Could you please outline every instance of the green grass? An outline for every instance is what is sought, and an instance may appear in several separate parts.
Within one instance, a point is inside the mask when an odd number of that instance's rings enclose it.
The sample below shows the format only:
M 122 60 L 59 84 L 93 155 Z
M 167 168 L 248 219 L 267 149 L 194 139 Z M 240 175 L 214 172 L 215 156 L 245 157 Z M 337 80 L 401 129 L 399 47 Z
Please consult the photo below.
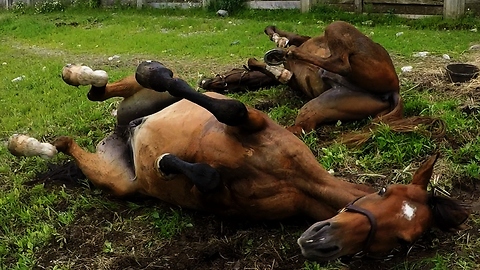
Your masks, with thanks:
M 444 21 L 437 18 L 411 21 L 390 16 L 351 15 L 320 7 L 313 12 L 304 15 L 296 11 L 242 11 L 233 17 L 221 18 L 201 10 L 140 10 L 120 9 L 96 10 L 68 9 L 64 11 L 40 14 L 28 9 L 17 13 L 0 11 L 0 138 L 3 143 L 14 133 L 24 133 L 42 140 L 48 141 L 59 135 L 71 135 L 83 146 L 93 151 L 97 142 L 113 129 L 115 121 L 110 115 L 118 100 L 112 100 L 102 103 L 89 102 L 85 97 L 88 88 L 66 86 L 59 74 L 64 64 L 73 62 L 82 63 L 109 72 L 111 80 L 119 79 L 133 72 L 139 60 L 156 59 L 166 63 L 193 86 L 201 75 L 210 75 L 244 64 L 249 57 L 261 58 L 273 45 L 263 33 L 265 25 L 274 24 L 286 30 L 312 35 L 318 35 L 328 23 L 336 18 L 350 21 L 404 63 L 418 61 L 411 54 L 420 51 L 428 51 L 435 55 L 448 54 L 456 60 L 466 57 L 465 50 L 478 40 L 478 34 L 470 31 L 480 20 L 469 17 L 456 21 Z M 134 231 L 138 225 L 154 229 L 153 243 L 166 243 L 174 236 L 195 226 L 193 219 L 177 208 L 165 209 L 149 205 L 130 203 L 123 204 L 87 187 L 71 189 L 60 186 L 36 185 L 32 187 L 23 185 L 38 173 L 47 169 L 47 162 L 38 158 L 16 158 L 10 155 L 5 147 L 0 147 L 0 269 L 27 269 L 35 266 L 38 253 L 52 238 L 60 244 L 67 238 L 65 228 L 95 209 L 102 209 L 119 218 L 101 222 L 103 231 Z M 367 144 L 359 149 L 349 149 L 340 144 L 324 145 L 315 132 L 305 134 L 303 139 L 323 166 L 338 173 L 359 174 L 384 174 L 394 181 L 407 182 L 410 171 L 409 166 L 413 166 L 433 151 L 441 151 L 444 162 L 441 167 L 445 182 L 477 184 L 480 179 L 479 113 L 466 114 L 457 108 L 463 100 L 431 94 L 432 89 L 410 89 L 406 83 L 402 88 L 406 115 L 431 115 L 440 117 L 446 121 L 449 141 L 438 141 L 418 133 L 397 134 L 382 126 Z M 268 115 L 283 125 L 291 124 L 303 101 L 297 97 L 284 95 L 285 87 L 278 87 L 274 89 L 231 95 L 252 106 L 271 101 Z M 476 236 L 467 243 L 462 240 L 453 240 L 468 256 L 442 253 L 420 261 L 400 265 L 395 269 L 423 269 L 427 266 L 433 269 L 475 269 L 480 266 L 477 252 L 480 246 Z M 105 239 L 102 251 L 107 254 L 117 254 L 123 252 L 120 244 Z M 327 265 L 307 262 L 303 269 L 339 269 L 343 264 L 334 262 Z M 338 130 L 360 129 L 363 123 L 338 123 Z M 253 242 L 253 238 L 245 240 L 245 254 L 251 254 Z M 108 56 L 120 55 L 119 61 L 109 61 Z M 24 79 L 15 83 L 11 80 L 23 75 Z M 473 217 L 473 226 L 478 227 L 478 217 Z M 66 157 L 58 156 L 53 161 L 63 161 Z M 297 249 L 293 244 L 285 249 Z M 396 39 L 397 32 L 405 33 Z

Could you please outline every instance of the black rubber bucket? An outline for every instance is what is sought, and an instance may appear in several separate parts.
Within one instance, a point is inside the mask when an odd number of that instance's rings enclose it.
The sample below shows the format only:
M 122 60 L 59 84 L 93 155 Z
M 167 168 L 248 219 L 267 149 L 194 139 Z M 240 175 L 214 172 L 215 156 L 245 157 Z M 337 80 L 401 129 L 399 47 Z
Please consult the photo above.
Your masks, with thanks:
M 480 71 L 478 67 L 474 65 L 468 64 L 456 63 L 458 64 L 450 64 L 446 66 L 446 68 L 447 74 L 451 82 L 458 83 L 466 82 L 472 79 L 477 77 Z

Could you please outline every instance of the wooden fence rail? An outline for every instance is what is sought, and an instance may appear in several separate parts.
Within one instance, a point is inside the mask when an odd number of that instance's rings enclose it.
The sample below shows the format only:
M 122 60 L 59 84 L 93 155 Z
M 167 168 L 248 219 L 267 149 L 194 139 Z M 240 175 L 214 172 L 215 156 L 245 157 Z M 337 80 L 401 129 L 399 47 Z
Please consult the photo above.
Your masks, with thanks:
M 303 12 L 309 12 L 314 5 L 322 4 L 335 6 L 343 10 L 360 13 L 385 13 L 402 14 L 425 15 L 443 15 L 444 18 L 457 18 L 468 12 L 472 12 L 476 14 L 480 14 L 480 0 L 247 0 L 248 7 L 256 9 L 299 9 Z M 205 6 L 210 1 L 216 0 L 190 0 L 186 1 L 170 0 L 134 0 L 139 8 L 146 6 L 151 6 L 159 8 L 166 7 L 180 7 L 184 8 Z M 0 8 L 10 8 L 15 2 L 23 2 L 29 6 L 37 2 L 50 1 L 52 0 L 0 0 Z M 107 6 L 114 1 L 109 0 L 102 0 L 102 3 Z M 123 1 L 133 1 L 131 0 L 120 0 Z

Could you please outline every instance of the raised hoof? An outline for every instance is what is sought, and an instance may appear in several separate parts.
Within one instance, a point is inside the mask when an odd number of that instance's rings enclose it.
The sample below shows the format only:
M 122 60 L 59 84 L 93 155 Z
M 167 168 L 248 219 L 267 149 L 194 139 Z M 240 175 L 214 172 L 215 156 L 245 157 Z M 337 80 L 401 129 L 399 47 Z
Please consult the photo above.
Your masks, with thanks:
M 177 172 L 175 172 L 169 171 L 165 168 L 161 166 L 162 159 L 168 156 L 168 155 L 172 155 L 169 153 L 165 153 L 163 154 L 157 158 L 154 164 L 155 164 L 155 168 L 160 174 L 163 178 L 163 180 L 168 181 L 172 180 L 175 175 L 179 173 Z
M 220 93 L 224 93 L 228 90 L 227 85 L 227 84 L 223 78 L 219 75 L 218 75 L 214 78 L 203 78 L 198 82 L 198 86 L 203 89 L 208 91 L 212 91 Z
M 205 193 L 211 193 L 217 190 L 221 187 L 221 181 L 219 173 L 209 165 L 201 163 L 188 163 L 169 153 L 165 153 L 158 158 L 155 163 L 155 166 L 158 172 L 162 175 L 164 180 L 172 180 L 175 174 L 182 174 L 191 180 L 200 192 Z
M 286 60 L 287 52 L 286 50 L 280 48 L 276 48 L 268 51 L 265 53 L 264 58 L 265 63 L 272 66 L 275 66 L 283 64 Z
M 136 70 L 135 77 L 136 81 L 141 85 L 146 88 L 152 89 L 156 91 L 163 92 L 167 91 L 169 88 L 169 82 L 173 77 L 173 73 L 170 69 L 166 68 L 163 64 L 157 61 L 145 61 L 140 63 Z
M 294 125 L 292 126 L 286 128 L 286 129 L 291 132 L 298 137 L 299 137 L 306 133 L 305 132 L 303 128 L 299 126 Z
M 259 61 L 255 58 L 249 58 L 247 62 L 248 68 L 251 70 L 260 70 L 260 71 L 265 69 L 266 68 L 266 64 L 263 62 Z
M 108 73 L 102 70 L 97 70 L 93 71 L 90 67 L 77 65 L 73 64 L 67 64 L 62 70 L 62 78 L 64 82 L 72 86 L 89 85 L 96 87 L 104 87 L 108 82 Z
M 268 26 L 264 29 L 264 33 L 270 37 L 271 39 L 273 35 L 275 32 L 276 34 L 276 27 L 274 26 Z
M 75 77 L 73 72 L 72 69 L 79 68 L 75 65 L 71 64 L 68 64 L 64 66 L 62 70 L 62 78 L 65 83 L 72 86 L 79 86 L 80 84 L 76 78 L 74 80 L 74 76 Z
M 37 139 L 24 135 L 18 134 L 14 134 L 9 138 L 7 147 L 10 153 L 16 156 L 39 156 L 45 159 L 49 159 L 53 157 L 57 154 L 57 150 L 52 144 L 48 143 L 40 143 Z

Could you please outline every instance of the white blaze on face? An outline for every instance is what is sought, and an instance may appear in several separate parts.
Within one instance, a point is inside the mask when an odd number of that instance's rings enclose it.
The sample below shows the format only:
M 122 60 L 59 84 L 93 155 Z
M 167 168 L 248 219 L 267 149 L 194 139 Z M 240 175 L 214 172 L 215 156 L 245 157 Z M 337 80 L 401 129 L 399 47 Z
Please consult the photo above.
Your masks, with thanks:
M 415 217 L 416 211 L 417 210 L 415 206 L 413 206 L 406 201 L 403 201 L 402 207 L 402 211 L 400 214 L 402 217 L 410 221 Z

